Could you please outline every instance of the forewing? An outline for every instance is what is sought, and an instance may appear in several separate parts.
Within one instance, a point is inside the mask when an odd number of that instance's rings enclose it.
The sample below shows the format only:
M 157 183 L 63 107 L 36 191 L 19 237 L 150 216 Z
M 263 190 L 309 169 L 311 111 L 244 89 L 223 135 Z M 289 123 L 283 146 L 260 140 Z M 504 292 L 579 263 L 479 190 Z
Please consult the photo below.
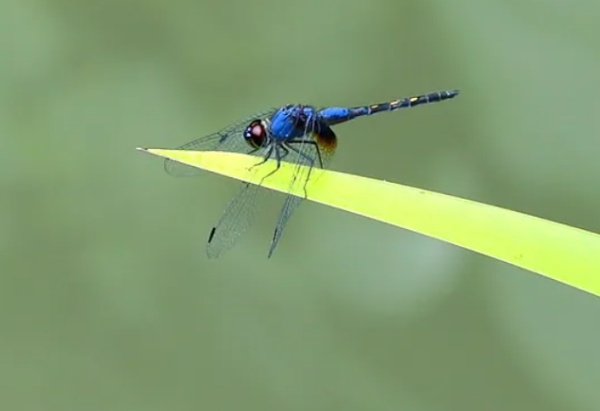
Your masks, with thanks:
M 215 151 L 236 152 L 246 154 L 252 154 L 253 148 L 244 141 L 243 132 L 250 122 L 255 119 L 266 119 L 273 115 L 276 109 L 270 109 L 245 118 L 217 132 L 197 139 L 187 143 L 177 148 L 178 150 L 201 151 Z M 196 176 L 202 173 L 200 169 L 186 165 L 170 159 L 165 159 L 164 166 L 166 172 L 173 176 L 183 177 Z

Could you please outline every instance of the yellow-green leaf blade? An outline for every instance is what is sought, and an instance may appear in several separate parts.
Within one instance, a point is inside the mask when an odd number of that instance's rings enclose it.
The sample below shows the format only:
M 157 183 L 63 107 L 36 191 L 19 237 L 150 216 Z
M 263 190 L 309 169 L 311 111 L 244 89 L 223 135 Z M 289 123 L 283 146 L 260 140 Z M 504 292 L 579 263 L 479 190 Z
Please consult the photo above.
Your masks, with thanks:
M 562 224 L 501 208 L 429 191 L 369 178 L 327 170 L 314 170 L 315 179 L 311 178 L 307 186 L 308 199 L 436 238 L 517 266 L 600 296 L 600 235 Z M 255 183 L 275 167 L 275 162 L 270 160 L 262 166 L 249 170 L 257 161 L 256 157 L 234 153 L 189 151 L 158 149 L 142 149 L 150 153 L 244 181 Z M 283 162 L 281 168 L 261 183 L 265 187 L 284 192 L 288 191 L 295 166 Z M 293 194 L 303 196 L 304 192 L 297 188 Z

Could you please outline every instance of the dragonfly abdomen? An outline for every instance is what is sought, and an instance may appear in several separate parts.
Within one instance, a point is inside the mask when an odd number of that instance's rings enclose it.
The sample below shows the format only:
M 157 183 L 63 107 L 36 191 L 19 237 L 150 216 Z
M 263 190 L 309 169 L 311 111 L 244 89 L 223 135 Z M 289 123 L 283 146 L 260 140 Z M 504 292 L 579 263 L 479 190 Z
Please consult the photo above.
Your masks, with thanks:
M 331 126 L 345 122 L 361 116 L 366 116 L 381 112 L 392 111 L 403 108 L 415 107 L 419 105 L 432 103 L 450 99 L 458 95 L 459 90 L 445 90 L 443 91 L 438 91 L 382 103 L 348 108 L 346 107 L 331 107 L 325 108 L 319 111 L 319 115 L 322 121 Z
M 433 103 L 453 98 L 460 92 L 457 90 L 446 90 L 442 91 L 438 91 L 420 95 L 405 98 L 388 102 L 355 108 L 362 112 L 362 115 L 369 115 L 385 111 L 391 111 L 403 108 L 407 108 L 414 107 L 419 105 Z

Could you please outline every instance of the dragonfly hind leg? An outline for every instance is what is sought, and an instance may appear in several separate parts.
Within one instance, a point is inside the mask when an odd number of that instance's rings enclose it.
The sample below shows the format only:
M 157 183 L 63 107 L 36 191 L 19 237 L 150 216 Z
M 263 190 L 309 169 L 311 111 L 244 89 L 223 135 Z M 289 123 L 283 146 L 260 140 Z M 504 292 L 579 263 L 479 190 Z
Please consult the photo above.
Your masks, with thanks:
M 315 160 L 305 153 L 289 144 L 309 144 L 314 145 L 317 152 L 317 156 L 322 168 L 322 164 L 319 147 L 316 142 L 312 141 L 295 141 L 291 140 L 293 141 L 288 142 L 288 148 L 296 153 L 301 157 L 308 162 L 308 173 L 305 180 L 303 187 L 304 195 L 306 199 L 307 195 L 307 191 L 306 187 L 308 182 L 310 178 L 311 173 L 314 166 Z M 298 177 L 298 173 L 295 173 L 293 177 L 292 183 L 293 185 Z
M 314 164 L 314 159 L 311 158 L 297 149 L 289 145 L 292 144 L 306 144 L 314 146 L 317 154 L 317 158 L 319 163 L 319 167 L 323 169 L 323 164 L 321 155 L 320 148 L 317 142 L 313 141 L 301 140 L 291 140 L 287 142 L 288 148 L 300 155 L 305 159 L 309 161 Z

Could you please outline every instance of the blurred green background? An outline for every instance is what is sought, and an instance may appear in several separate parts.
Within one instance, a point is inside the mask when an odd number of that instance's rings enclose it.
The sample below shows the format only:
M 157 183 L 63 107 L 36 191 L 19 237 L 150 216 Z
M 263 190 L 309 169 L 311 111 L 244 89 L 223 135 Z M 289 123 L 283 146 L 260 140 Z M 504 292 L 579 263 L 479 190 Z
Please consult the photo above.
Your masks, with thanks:
M 166 176 L 160 159 L 136 152 L 135 146 L 175 147 L 261 109 L 292 102 L 319 105 L 363 105 L 445 88 L 460 88 L 461 96 L 449 102 L 359 120 L 336 128 L 341 143 L 332 168 L 486 202 L 600 232 L 599 134 L 600 3 L 593 0 L 502 1 L 306 0 L 302 1 L 6 0 L 0 1 L 0 185 L 0 408 L 4 410 L 278 410 L 464 411 L 523 410 L 599 410 L 600 301 L 584 293 L 441 242 L 305 201 L 290 221 L 272 260 L 265 259 L 281 196 L 266 205 L 260 219 L 233 250 L 215 262 L 205 258 L 206 236 L 239 183 L 214 175 L 190 180 Z

